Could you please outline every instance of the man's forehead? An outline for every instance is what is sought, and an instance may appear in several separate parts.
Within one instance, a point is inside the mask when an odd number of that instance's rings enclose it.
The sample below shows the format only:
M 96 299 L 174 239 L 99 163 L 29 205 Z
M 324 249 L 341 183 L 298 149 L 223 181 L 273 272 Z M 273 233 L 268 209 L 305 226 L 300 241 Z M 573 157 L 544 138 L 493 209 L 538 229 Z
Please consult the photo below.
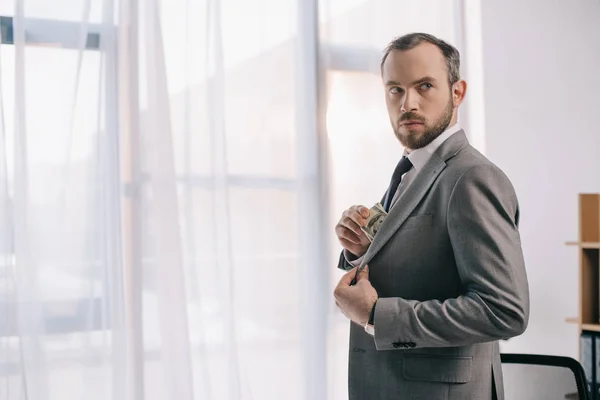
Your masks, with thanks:
M 407 80 L 412 81 L 423 76 L 432 76 L 437 78 L 441 78 L 447 75 L 447 69 L 444 57 L 440 49 L 435 45 L 428 43 L 423 43 L 410 50 L 394 50 L 389 53 L 383 65 L 382 71 L 382 75 L 384 82 L 388 80 L 401 81 Z M 409 82 L 400 82 L 404 84 Z

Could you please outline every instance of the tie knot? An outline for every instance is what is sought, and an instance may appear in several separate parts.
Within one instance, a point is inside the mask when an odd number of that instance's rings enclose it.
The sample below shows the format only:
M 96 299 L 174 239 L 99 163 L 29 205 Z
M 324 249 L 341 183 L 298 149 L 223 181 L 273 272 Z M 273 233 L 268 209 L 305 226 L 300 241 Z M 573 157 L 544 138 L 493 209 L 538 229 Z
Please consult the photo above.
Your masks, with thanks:
M 405 173 L 409 171 L 412 167 L 413 166 L 411 162 L 408 157 L 404 156 L 403 156 L 397 165 L 393 175 L 398 179 Z

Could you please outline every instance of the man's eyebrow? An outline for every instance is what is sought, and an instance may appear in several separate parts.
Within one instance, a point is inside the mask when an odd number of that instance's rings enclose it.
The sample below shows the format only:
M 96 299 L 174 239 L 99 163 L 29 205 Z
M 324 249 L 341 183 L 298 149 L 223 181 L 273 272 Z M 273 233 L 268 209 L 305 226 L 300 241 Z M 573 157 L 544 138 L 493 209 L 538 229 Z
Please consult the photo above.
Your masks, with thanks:
M 389 80 L 386 82 L 386 86 L 401 86 L 401 84 L 400 83 L 393 80 Z
M 414 85 L 426 82 L 434 82 L 436 81 L 435 78 L 434 78 L 430 76 L 426 76 L 426 77 L 421 78 L 413 82 L 412 81 L 412 85 Z
M 434 78 L 430 76 L 426 76 L 416 80 L 411 83 L 411 85 L 415 85 L 420 83 L 429 82 L 436 82 L 435 78 Z M 389 80 L 386 82 L 386 86 L 403 86 L 398 82 L 393 80 Z

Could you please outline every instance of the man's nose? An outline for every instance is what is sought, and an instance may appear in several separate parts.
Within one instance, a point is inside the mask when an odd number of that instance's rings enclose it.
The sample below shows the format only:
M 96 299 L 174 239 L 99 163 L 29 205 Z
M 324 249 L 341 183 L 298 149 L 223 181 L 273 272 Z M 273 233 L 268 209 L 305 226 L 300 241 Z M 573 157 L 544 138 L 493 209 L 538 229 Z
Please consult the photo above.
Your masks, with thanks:
M 417 111 L 417 96 L 416 96 L 408 91 L 405 94 L 403 104 L 402 102 L 401 111 L 404 112 L 408 112 Z

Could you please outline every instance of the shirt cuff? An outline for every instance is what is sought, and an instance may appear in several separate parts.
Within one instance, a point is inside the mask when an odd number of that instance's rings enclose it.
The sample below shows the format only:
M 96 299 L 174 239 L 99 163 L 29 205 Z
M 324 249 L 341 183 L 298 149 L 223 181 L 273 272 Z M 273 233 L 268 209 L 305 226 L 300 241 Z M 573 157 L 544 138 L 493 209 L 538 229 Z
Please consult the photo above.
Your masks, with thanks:
M 347 262 L 354 267 L 359 266 L 361 263 L 364 257 L 364 255 L 360 257 L 356 258 L 356 256 L 348 251 L 349 250 L 344 249 L 344 256 Z

